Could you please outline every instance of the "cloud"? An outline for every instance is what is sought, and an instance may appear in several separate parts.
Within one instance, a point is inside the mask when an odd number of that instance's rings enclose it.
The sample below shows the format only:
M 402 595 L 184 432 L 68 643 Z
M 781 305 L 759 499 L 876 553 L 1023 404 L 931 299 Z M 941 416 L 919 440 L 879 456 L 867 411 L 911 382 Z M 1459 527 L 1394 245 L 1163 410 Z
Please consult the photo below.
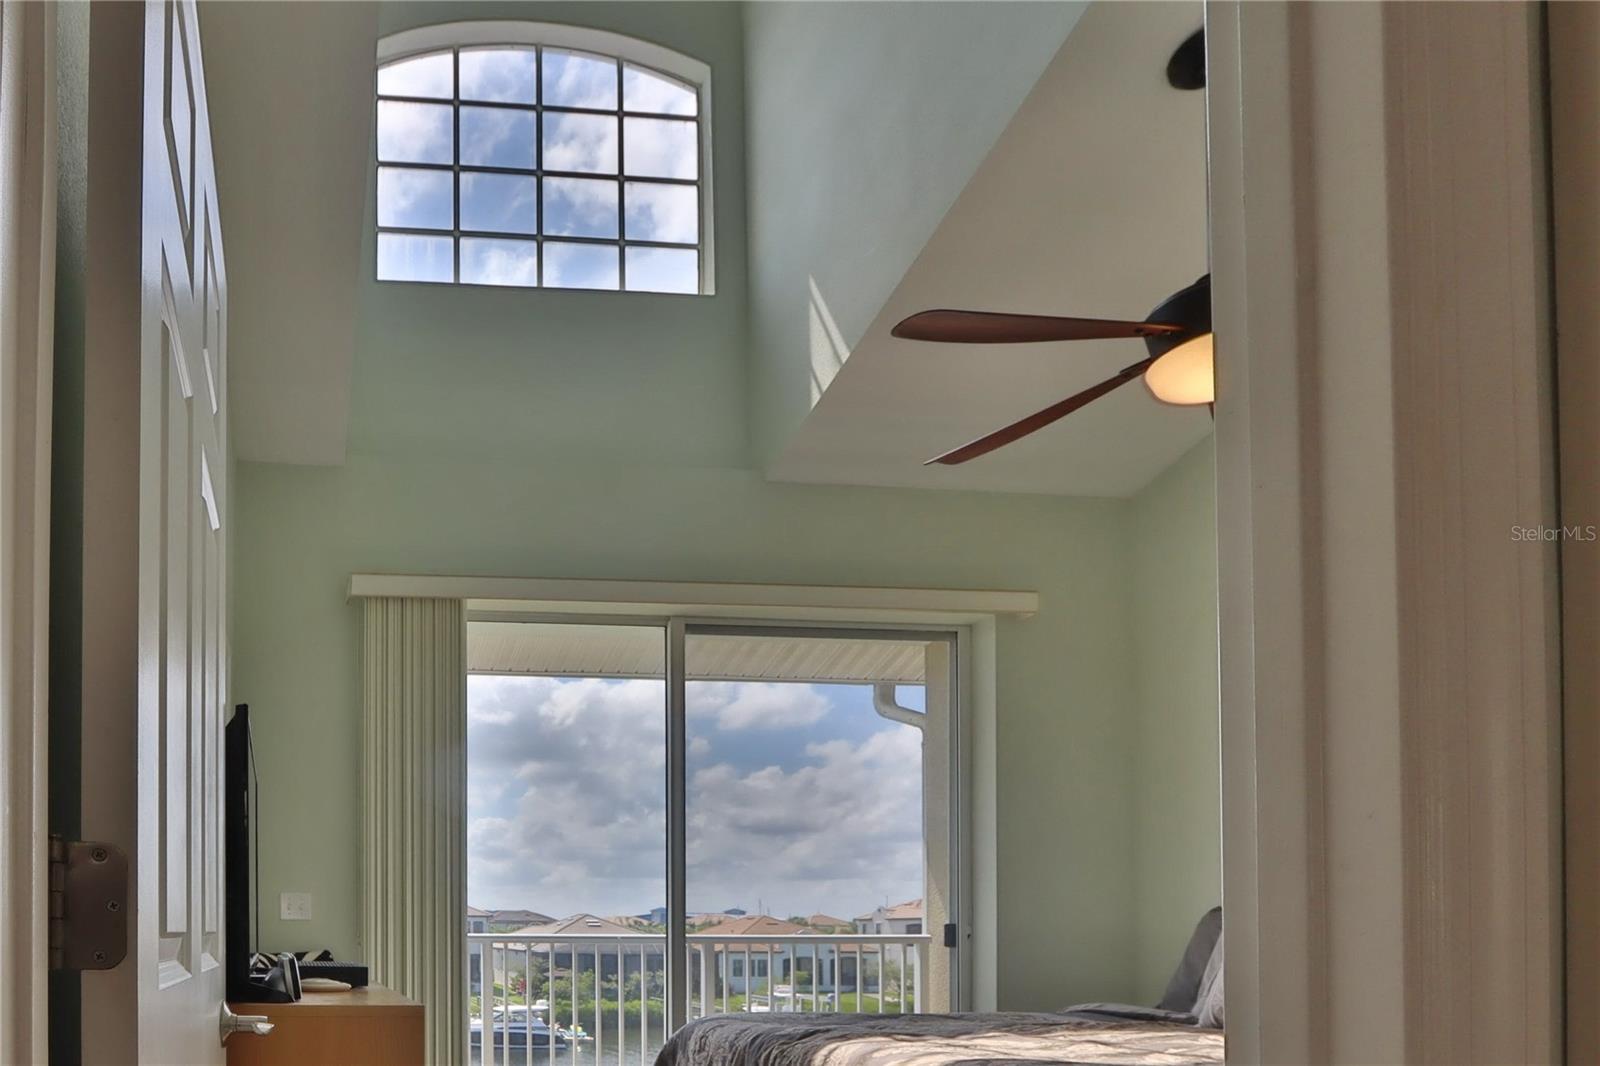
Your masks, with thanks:
M 640 239 L 696 244 L 699 237 L 699 204 L 698 189 L 688 186 L 629 180 L 626 189 L 627 228 L 630 236 Z
M 681 115 L 694 115 L 697 111 L 698 100 L 694 89 L 688 85 L 633 66 L 625 66 L 623 87 L 625 104 L 629 110 Z
M 432 104 L 398 101 L 380 101 L 378 108 L 378 136 L 379 158 L 385 161 L 440 163 L 448 164 L 453 160 L 454 143 L 452 108 L 447 104 Z
M 554 112 L 546 112 L 543 119 L 543 157 L 545 169 L 572 172 L 611 173 L 617 173 L 618 124 L 614 117 Z
M 874 719 L 876 730 L 855 741 L 832 738 L 827 716 L 836 704 L 826 686 L 699 682 L 692 684 L 687 837 L 691 909 L 756 908 L 758 898 L 774 913 L 860 913 L 884 901 L 922 895 L 921 734 L 915 729 Z M 469 681 L 469 895 L 476 906 L 524 906 L 550 913 L 640 913 L 665 901 L 665 689 L 660 681 L 616 681 L 474 676 Z M 787 754 L 781 766 L 762 754 L 775 744 Z
M 616 106 L 616 60 L 556 49 L 546 49 L 544 53 L 543 74 L 544 103 L 554 105 L 608 109 Z
M 536 118 L 533 112 L 513 109 L 463 105 L 460 110 L 460 147 L 461 163 L 470 166 L 482 165 L 529 168 L 534 167 Z
M 452 178 L 448 172 L 384 166 L 379 169 L 377 184 L 379 219 L 381 225 L 450 230 L 453 221 Z
M 625 168 L 630 176 L 694 179 L 698 174 L 697 124 L 686 120 L 629 117 L 624 120 L 624 133 L 626 141 Z
M 536 69 L 535 52 L 529 48 L 493 49 L 471 48 L 460 51 L 459 78 L 462 99 L 522 103 L 534 103 Z
M 531 287 L 538 284 L 538 267 L 536 245 L 531 241 L 517 241 L 479 238 L 464 238 L 461 243 L 461 277 L 464 282 Z
M 688 713 L 691 718 L 713 719 L 717 727 L 725 730 L 784 729 L 815 724 L 828 713 L 829 703 L 814 686 L 788 683 L 728 682 L 696 682 L 688 692 Z

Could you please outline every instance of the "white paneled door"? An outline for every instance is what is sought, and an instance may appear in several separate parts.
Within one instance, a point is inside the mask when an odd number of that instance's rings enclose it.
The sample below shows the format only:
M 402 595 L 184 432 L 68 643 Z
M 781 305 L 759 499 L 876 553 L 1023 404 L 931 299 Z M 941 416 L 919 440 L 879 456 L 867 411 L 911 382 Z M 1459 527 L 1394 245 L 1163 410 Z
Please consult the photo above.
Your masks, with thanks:
M 224 991 L 222 958 L 221 741 L 227 694 L 227 476 L 226 287 L 195 3 L 157 1 L 139 5 L 95 5 L 90 16 L 89 180 L 84 456 L 83 835 L 123 846 L 132 860 L 134 911 L 126 959 L 114 969 L 84 973 L 82 1030 L 85 1062 L 222 1063 L 218 1018 Z

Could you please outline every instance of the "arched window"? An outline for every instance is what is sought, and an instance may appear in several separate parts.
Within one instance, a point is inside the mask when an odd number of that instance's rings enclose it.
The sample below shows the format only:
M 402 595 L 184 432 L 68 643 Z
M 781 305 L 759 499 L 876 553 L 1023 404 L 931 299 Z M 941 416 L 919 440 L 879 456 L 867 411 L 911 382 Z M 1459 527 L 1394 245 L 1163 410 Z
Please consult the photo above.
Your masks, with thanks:
M 551 24 L 470 22 L 403 31 L 380 42 L 376 110 L 376 276 L 378 280 L 685 293 L 711 292 L 709 67 L 672 51 L 619 35 Z

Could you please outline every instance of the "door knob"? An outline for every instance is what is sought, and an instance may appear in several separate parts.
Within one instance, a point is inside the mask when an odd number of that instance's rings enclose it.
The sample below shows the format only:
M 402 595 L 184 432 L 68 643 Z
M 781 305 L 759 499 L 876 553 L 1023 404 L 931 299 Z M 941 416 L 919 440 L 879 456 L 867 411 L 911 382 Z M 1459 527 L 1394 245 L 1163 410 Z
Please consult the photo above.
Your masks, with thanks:
M 230 1036 L 239 1033 L 244 1033 L 260 1036 L 265 1036 L 271 1033 L 275 1026 L 266 1016 L 235 1014 L 225 1001 L 221 1006 L 219 1025 L 221 1043 L 225 1046 Z

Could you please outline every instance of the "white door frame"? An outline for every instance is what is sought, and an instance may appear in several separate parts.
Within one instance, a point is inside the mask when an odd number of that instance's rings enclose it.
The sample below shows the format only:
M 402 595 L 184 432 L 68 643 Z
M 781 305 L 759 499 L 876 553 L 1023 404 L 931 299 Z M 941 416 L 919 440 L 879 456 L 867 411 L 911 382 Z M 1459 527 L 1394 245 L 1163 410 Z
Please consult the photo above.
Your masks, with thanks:
M 48 951 L 46 786 L 48 601 L 55 265 L 55 6 L 6 0 L 0 4 L 0 785 L 4 814 L 0 821 L 0 1062 L 43 1062 L 47 1055 L 46 999 Z
M 1223 808 L 1229 1059 L 1238 1062 L 1555 1061 L 1559 1056 L 1559 743 L 1553 546 L 1514 538 L 1513 528 L 1554 524 L 1539 8 L 1520 5 L 1211 3 L 1207 5 L 1214 292 L 1218 358 L 1217 446 L 1221 621 Z
M 1600 521 L 1600 305 L 1593 297 L 1600 280 L 1600 145 L 1594 133 L 1600 118 L 1600 7 L 1589 4 L 1552 4 L 1546 9 L 1549 26 L 1554 258 L 1558 344 L 1561 525 L 1573 535 L 1562 541 L 1563 666 L 1565 801 L 1567 1062 L 1600 1062 L 1600 951 L 1600 774 L 1600 656 L 1600 545 L 1593 538 Z

